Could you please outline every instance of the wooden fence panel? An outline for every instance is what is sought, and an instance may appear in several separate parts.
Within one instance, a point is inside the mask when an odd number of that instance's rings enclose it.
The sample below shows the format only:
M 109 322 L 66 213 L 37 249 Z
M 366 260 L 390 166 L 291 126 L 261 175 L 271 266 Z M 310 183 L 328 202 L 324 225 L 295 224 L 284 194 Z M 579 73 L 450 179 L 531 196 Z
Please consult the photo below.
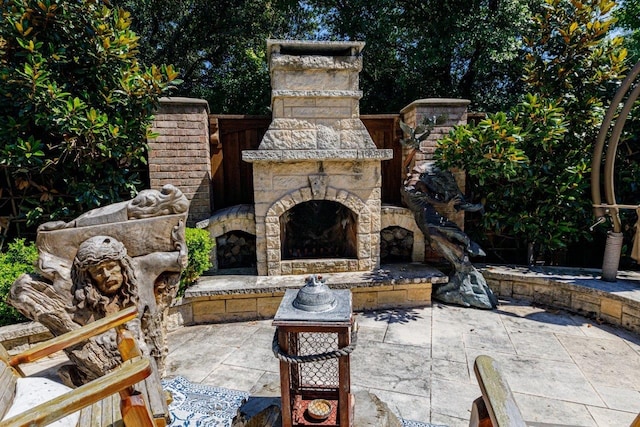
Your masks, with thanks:
M 393 149 L 393 159 L 385 160 L 381 162 L 382 182 L 382 203 L 401 206 L 400 188 L 402 183 L 403 174 L 402 167 L 402 147 L 400 143 L 402 132 L 399 126 L 400 115 L 364 115 L 360 117 L 369 132 L 375 144 L 378 149 Z
M 242 161 L 242 150 L 257 150 L 259 144 L 271 121 L 271 117 L 239 116 L 210 116 L 212 177 L 213 201 L 214 210 L 240 204 L 250 204 L 254 203 L 252 164 Z

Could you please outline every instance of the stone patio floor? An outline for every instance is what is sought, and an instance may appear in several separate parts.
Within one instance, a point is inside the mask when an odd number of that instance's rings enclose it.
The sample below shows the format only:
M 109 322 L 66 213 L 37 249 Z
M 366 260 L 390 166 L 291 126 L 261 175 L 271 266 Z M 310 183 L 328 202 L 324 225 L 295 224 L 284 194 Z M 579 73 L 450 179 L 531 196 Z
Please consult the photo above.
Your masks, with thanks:
M 438 304 L 423 308 L 357 313 L 356 317 L 359 325 L 358 346 L 352 355 L 352 390 L 367 389 L 378 396 L 403 418 L 454 427 L 467 426 L 472 401 L 481 394 L 473 370 L 473 361 L 478 354 L 489 354 L 498 361 L 510 384 L 525 419 L 533 426 L 628 426 L 640 410 L 640 337 L 623 329 L 597 323 L 589 319 L 562 311 L 536 307 L 522 301 L 501 300 L 497 310 L 487 311 Z M 167 378 L 180 375 L 193 382 L 250 392 L 252 396 L 274 397 L 279 395 L 279 364 L 270 350 L 274 329 L 269 320 L 183 327 L 169 334 Z M 50 377 L 55 367 L 65 360 L 63 355 L 27 366 L 27 374 L 46 371 Z
M 598 324 L 586 318 L 561 311 L 533 307 L 523 302 L 502 300 L 497 310 L 487 311 L 436 304 L 425 308 L 358 313 L 356 317 L 359 325 L 358 346 L 352 355 L 352 388 L 369 390 L 388 404 L 390 408 L 405 419 L 455 426 L 467 426 L 472 401 L 481 394 L 472 370 L 476 355 L 489 354 L 500 363 L 526 420 L 536 425 L 599 426 L 628 426 L 640 410 L 640 337 L 623 329 Z M 279 365 L 270 348 L 274 329 L 268 320 L 184 327 L 170 334 L 167 377 L 181 375 L 191 381 L 250 392 L 254 396 L 279 396 Z

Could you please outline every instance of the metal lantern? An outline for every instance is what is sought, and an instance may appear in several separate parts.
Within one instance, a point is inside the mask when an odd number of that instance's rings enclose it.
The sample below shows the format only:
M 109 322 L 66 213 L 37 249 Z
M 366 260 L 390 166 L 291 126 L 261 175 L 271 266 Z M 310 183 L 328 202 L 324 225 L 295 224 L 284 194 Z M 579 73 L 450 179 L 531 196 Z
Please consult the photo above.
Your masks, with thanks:
M 332 290 L 327 287 L 321 277 L 310 276 L 301 290 L 287 290 L 272 323 L 276 328 L 273 345 L 273 352 L 280 361 L 281 394 L 282 398 L 282 427 L 319 425 L 326 426 L 341 426 L 345 427 L 353 425 L 353 398 L 350 392 L 350 354 L 356 345 L 356 332 L 352 316 L 352 299 L 350 290 Z

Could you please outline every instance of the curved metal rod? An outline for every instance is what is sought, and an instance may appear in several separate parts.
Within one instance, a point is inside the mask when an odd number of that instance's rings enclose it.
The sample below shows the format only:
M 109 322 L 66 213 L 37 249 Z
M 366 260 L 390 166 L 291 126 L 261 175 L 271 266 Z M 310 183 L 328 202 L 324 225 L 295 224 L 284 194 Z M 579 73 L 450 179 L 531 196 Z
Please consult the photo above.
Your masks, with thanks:
M 604 186 L 606 202 L 610 205 L 617 205 L 614 184 L 614 170 L 617 150 L 619 141 L 624 125 L 635 102 L 638 98 L 640 94 L 640 84 L 637 84 L 627 99 L 616 121 L 610 137 L 605 160 L 605 164 L 604 177 L 605 181 Z M 621 232 L 621 225 L 619 215 L 619 209 L 615 206 L 610 214 L 612 218 L 614 228 L 613 232 Z
M 601 207 L 602 203 L 600 183 L 600 172 L 603 152 L 606 137 L 618 107 L 629 89 L 634 79 L 640 72 L 640 62 L 638 62 L 624 80 L 615 95 L 607 111 L 596 140 L 596 143 L 594 147 L 591 172 L 591 185 L 592 199 L 594 207 L 594 214 L 597 218 L 606 216 L 606 210 Z

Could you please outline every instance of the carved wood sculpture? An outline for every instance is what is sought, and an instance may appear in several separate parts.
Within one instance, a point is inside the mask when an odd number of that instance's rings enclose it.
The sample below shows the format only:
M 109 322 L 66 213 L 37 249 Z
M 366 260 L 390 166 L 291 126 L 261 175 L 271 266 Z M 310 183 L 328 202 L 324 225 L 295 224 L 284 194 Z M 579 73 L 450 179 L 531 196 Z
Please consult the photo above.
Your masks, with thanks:
M 153 366 L 149 358 L 141 357 L 135 341 L 129 333 L 124 324 L 137 318 L 137 308 L 131 307 L 37 345 L 24 352 L 11 356 L 0 345 L 0 427 L 14 427 L 28 425 L 46 425 L 75 413 L 78 426 L 97 427 L 123 424 L 127 427 L 151 427 L 155 425 L 144 395 L 133 388 L 152 373 Z M 62 385 L 48 384 L 46 389 L 58 388 L 59 392 L 45 400 L 45 389 L 39 389 L 39 385 L 46 384 L 46 379 L 29 377 L 26 381 L 20 368 L 21 364 L 33 362 L 113 328 L 117 330 L 118 344 L 122 351 L 122 358 L 126 361 L 109 373 L 75 389 L 66 389 Z M 34 407 L 23 407 L 23 402 L 19 402 L 26 387 L 43 402 Z M 67 419 L 70 423 L 76 419 Z
M 150 356 L 157 369 L 152 380 L 157 383 L 158 397 L 152 400 L 161 402 L 160 377 L 164 370 L 164 360 L 167 353 L 165 315 L 169 305 L 176 294 L 180 275 L 187 262 L 187 254 L 184 230 L 189 203 L 181 191 L 169 184 L 160 190 L 146 190 L 130 201 L 118 203 L 90 211 L 69 222 L 51 222 L 40 225 L 36 242 L 39 252 L 37 275 L 23 275 L 13 284 L 7 301 L 26 316 L 44 325 L 56 336 L 73 330 L 125 307 L 136 306 L 139 314 L 136 320 L 130 323 L 130 329 L 135 336 L 144 355 Z M 65 350 L 73 364 L 60 371 L 61 376 L 67 385 L 79 385 L 103 375 L 120 364 L 114 333 L 107 333 Z M 166 412 L 166 403 L 156 405 L 152 402 L 154 415 Z

